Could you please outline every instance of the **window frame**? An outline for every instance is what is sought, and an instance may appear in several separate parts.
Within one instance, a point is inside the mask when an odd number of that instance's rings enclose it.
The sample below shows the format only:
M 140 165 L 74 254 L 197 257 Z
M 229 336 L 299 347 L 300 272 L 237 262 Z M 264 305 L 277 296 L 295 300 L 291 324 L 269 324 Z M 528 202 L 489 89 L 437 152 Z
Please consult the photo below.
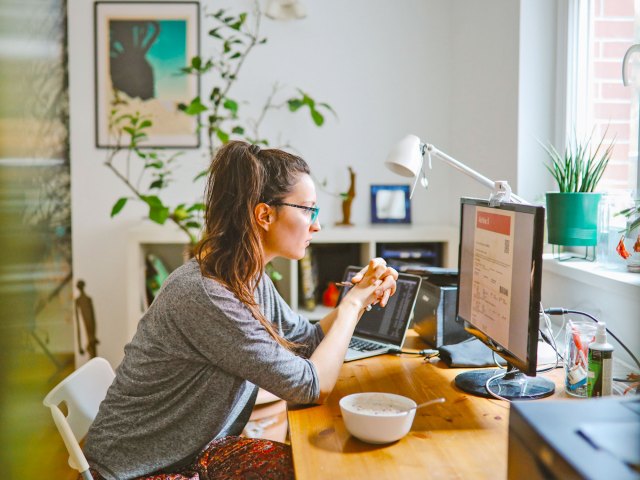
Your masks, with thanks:
M 589 100 L 591 95 L 593 70 L 590 61 L 593 30 L 592 14 L 594 0 L 569 0 L 558 3 L 558 23 L 557 82 L 556 95 L 557 99 L 555 145 L 564 146 L 567 142 L 575 137 L 584 138 L 590 134 L 594 115 L 592 104 Z M 635 196 L 640 195 L 640 161 L 636 154 L 636 167 Z M 638 142 L 637 151 L 640 152 L 640 120 L 637 134 Z M 622 71 L 619 77 L 622 83 Z M 630 132 L 631 139 L 635 132 Z M 607 191 L 611 193 L 616 191 Z

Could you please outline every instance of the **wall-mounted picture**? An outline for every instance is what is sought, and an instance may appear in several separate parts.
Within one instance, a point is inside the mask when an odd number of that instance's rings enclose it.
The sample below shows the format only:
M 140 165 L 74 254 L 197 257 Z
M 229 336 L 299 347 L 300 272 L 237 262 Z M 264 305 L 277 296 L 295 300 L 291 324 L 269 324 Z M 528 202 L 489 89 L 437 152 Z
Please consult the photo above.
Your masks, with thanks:
M 177 108 L 179 103 L 189 103 L 199 93 L 199 82 L 197 76 L 181 74 L 180 69 L 189 65 L 192 57 L 199 55 L 199 2 L 96 2 L 94 11 L 95 33 L 95 76 L 96 100 L 95 111 L 96 147 L 109 148 L 118 144 L 112 122 L 117 116 L 138 112 L 148 118 L 152 124 L 146 131 L 148 138 L 140 145 L 146 147 L 198 148 L 200 144 L 196 117 L 186 115 Z M 120 145 L 128 143 L 126 135 L 120 141 Z
M 410 185 L 371 185 L 371 223 L 403 223 L 407 224 L 411 223 Z

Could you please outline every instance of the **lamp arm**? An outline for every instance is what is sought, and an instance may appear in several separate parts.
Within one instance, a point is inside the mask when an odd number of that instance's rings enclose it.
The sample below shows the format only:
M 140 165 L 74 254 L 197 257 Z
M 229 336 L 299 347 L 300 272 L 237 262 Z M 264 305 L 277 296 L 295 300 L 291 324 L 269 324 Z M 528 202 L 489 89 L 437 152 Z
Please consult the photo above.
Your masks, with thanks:
M 428 153 L 439 158 L 453 167 L 471 177 L 480 183 L 493 190 L 494 194 L 503 191 L 503 186 L 507 183 L 503 181 L 498 182 L 494 181 L 474 170 L 462 163 L 441 151 L 431 144 L 425 144 L 424 150 Z M 528 204 L 528 202 L 520 197 L 513 193 L 510 193 L 510 199 L 506 201 L 514 201 L 523 204 Z

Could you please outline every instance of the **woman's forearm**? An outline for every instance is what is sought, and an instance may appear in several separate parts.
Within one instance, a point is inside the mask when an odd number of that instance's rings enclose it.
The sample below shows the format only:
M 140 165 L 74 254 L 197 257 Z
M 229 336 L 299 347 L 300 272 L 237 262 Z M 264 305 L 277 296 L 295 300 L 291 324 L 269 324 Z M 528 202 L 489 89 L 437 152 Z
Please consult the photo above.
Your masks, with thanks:
M 389 296 L 395 289 L 395 280 L 398 274 L 392 269 L 388 268 L 382 259 L 374 259 L 356 276 L 357 282 L 343 298 L 339 306 L 319 322 L 325 336 L 310 358 L 316 369 L 320 385 L 320 393 L 319 402 L 323 403 L 335 386 L 352 334 L 366 306 L 382 301 L 381 305 L 385 305 Z
M 334 387 L 338 377 L 351 337 L 364 308 L 359 302 L 346 300 L 319 322 L 325 336 L 310 358 L 316 369 L 320 384 L 320 394 L 319 403 L 323 403 Z

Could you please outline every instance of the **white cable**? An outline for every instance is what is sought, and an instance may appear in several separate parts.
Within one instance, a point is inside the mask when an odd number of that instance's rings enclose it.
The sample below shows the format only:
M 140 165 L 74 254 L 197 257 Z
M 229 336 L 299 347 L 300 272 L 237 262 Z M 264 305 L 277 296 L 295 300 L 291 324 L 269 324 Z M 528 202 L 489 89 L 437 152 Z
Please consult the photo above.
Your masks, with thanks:
M 511 400 L 501 396 L 490 389 L 489 385 L 491 381 L 501 378 L 505 377 L 509 372 L 499 372 L 499 373 L 489 378 L 485 384 L 485 388 L 490 395 L 500 400 L 502 400 L 511 403 Z

